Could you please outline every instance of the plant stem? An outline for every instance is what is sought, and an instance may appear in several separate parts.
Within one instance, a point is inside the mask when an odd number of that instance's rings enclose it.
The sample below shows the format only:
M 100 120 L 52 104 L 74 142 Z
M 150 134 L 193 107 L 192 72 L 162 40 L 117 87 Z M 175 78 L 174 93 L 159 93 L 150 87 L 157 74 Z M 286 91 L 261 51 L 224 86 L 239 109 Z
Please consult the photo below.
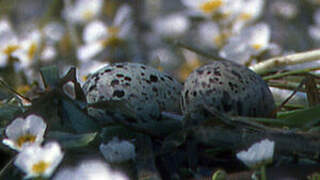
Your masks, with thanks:
M 317 70 L 320 70 L 320 69 L 319 65 L 318 67 L 315 67 L 303 69 L 295 70 L 287 72 L 276 74 L 268 76 L 263 77 L 264 80 L 276 79 L 279 78 L 291 75 L 301 74 Z
M 260 171 L 261 175 L 261 180 L 267 180 L 266 175 L 266 166 L 264 165 L 262 166 L 261 167 L 261 173 Z
M 283 89 L 294 90 L 298 90 L 300 92 L 305 92 L 305 88 L 301 88 L 297 89 L 299 87 L 300 83 L 291 82 L 285 81 L 271 81 L 267 83 L 269 84 L 269 86 Z
M 175 41 L 171 40 L 167 40 L 167 42 L 176 46 L 182 48 L 189 50 L 196 53 L 200 55 L 208 58 L 212 60 L 227 60 L 219 56 L 217 52 L 216 53 L 208 52 L 207 51 L 200 49 L 202 48 L 197 47 L 194 45 L 188 44 L 188 43 L 177 40 Z
M 261 62 L 250 67 L 252 70 L 259 74 L 263 74 L 274 68 L 279 67 L 283 67 L 283 66 L 299 64 L 307 62 L 315 61 L 320 59 L 320 49 L 318 49 L 316 50 L 308 51 L 294 54 L 285 56 L 272 58 Z
M 6 165 L 0 170 L 0 179 L 3 179 L 1 177 L 2 177 L 4 173 L 12 164 L 15 159 L 15 157 L 13 157 L 13 159 L 12 157 L 8 163 L 6 163 Z

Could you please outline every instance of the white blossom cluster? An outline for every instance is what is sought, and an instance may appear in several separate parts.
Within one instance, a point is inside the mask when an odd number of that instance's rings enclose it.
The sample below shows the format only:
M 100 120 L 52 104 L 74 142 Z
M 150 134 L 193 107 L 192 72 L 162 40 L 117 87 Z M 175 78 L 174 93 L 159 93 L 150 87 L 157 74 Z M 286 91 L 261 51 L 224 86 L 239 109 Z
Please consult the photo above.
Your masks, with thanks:
M 44 141 L 44 136 L 47 126 L 42 117 L 32 114 L 24 118 L 17 118 L 7 127 L 5 131 L 7 138 L 3 139 L 3 143 L 7 145 L 11 148 L 15 150 L 19 151 L 19 153 L 14 161 L 14 165 L 21 169 L 26 174 L 25 178 L 42 177 L 50 177 L 56 168 L 62 160 L 64 154 L 61 149 L 60 145 L 56 142 L 49 142 L 42 146 L 42 142 Z
M 40 29 L 36 28 L 29 29 L 19 34 L 15 31 L 10 22 L 6 19 L 0 19 L 0 67 L 3 67 L 14 61 L 18 61 L 16 64 L 18 69 L 26 69 L 35 63 L 38 59 L 42 61 L 49 61 L 53 59 L 57 54 L 56 47 L 56 43 L 62 38 L 64 31 L 64 27 L 60 24 L 56 22 L 50 22 L 44 27 Z
M 278 43 L 273 42 L 273 32 L 270 24 L 266 22 L 265 11 L 271 12 L 272 17 L 278 17 L 287 20 L 295 20 L 299 14 L 299 8 L 296 3 L 284 0 L 278 1 L 272 1 L 269 6 L 265 0 L 182 0 L 178 1 L 158 0 L 151 2 L 147 1 L 137 7 L 133 3 L 117 3 L 104 0 L 64 0 L 62 9 L 58 11 L 60 19 L 39 24 L 33 23 L 25 27 L 13 27 L 11 20 L 8 16 L 0 16 L 0 68 L 4 69 L 13 66 L 16 72 L 23 72 L 30 84 L 37 73 L 36 68 L 43 65 L 56 64 L 67 70 L 69 66 L 76 66 L 80 69 L 79 80 L 84 81 L 90 73 L 103 65 L 117 61 L 137 61 L 149 64 L 163 71 L 175 74 L 182 80 L 192 70 L 202 64 L 202 57 L 179 51 L 174 45 L 168 45 L 167 40 L 171 41 L 180 40 L 193 43 L 197 47 L 216 52 L 219 56 L 242 64 L 255 63 L 262 60 L 262 56 L 269 53 L 274 56 L 286 52 Z M 315 41 L 320 40 L 317 10 L 314 14 L 314 24 L 307 27 L 311 38 Z M 316 4 L 319 2 L 310 0 L 309 3 Z
M 42 146 L 42 144 L 45 139 L 45 133 L 47 126 L 43 118 L 37 115 L 32 114 L 24 118 L 17 118 L 13 120 L 11 124 L 9 124 L 5 130 L 6 138 L 2 140 L 2 143 L 19 152 L 13 164 L 20 169 L 26 174 L 24 179 L 40 177 L 47 178 L 51 177 L 62 160 L 64 155 L 58 142 L 48 142 Z M 105 179 L 103 178 L 122 180 L 127 180 L 127 177 L 119 172 L 113 172 L 106 162 L 112 163 L 120 163 L 135 158 L 135 148 L 133 144 L 127 141 L 119 141 L 118 139 L 114 139 L 107 144 L 100 144 L 100 153 L 105 157 L 106 161 L 107 162 L 93 160 L 80 162 L 78 167 L 74 169 L 70 168 L 64 168 L 58 172 L 58 174 L 53 178 L 59 180 L 68 179 L 72 179 L 76 180 L 80 179 L 84 180 Z
M 240 160 L 249 167 L 252 168 L 254 168 L 271 163 L 273 159 L 273 157 L 275 146 L 275 142 L 268 139 L 265 139 L 261 141 L 252 145 L 247 151 L 242 151 L 236 154 L 237 158 Z
M 79 163 L 76 167 L 72 168 L 71 167 L 65 168 L 57 172 L 57 173 L 53 178 L 53 180 L 83 180 L 128 180 L 128 178 L 123 174 L 119 172 L 112 170 L 108 164 L 102 161 L 98 160 L 84 160 Z
M 220 55 L 225 58 L 243 64 L 251 59 L 251 57 L 256 57 L 269 48 L 270 43 L 271 31 L 269 25 L 263 22 L 256 24 L 253 23 L 262 15 L 264 6 L 264 1 L 258 0 L 240 0 L 236 1 L 226 0 L 206 0 L 200 1 L 182 0 L 182 3 L 189 8 L 193 15 L 203 16 L 206 19 L 198 26 L 198 34 L 200 42 L 205 46 L 219 50 Z

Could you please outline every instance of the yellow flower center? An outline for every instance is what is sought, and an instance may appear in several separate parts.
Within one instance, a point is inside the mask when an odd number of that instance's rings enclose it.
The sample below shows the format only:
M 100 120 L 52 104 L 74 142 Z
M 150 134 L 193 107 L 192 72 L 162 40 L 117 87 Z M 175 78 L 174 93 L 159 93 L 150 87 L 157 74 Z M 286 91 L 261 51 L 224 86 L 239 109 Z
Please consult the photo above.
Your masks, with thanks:
M 88 78 L 88 76 L 82 76 L 81 80 L 82 78 L 82 81 L 86 81 Z
M 32 59 L 34 56 L 37 50 L 37 45 L 34 41 L 29 48 L 28 51 L 28 55 L 29 59 Z
M 10 55 L 15 51 L 20 48 L 18 45 L 9 45 L 3 50 L 4 54 L 5 54 L 9 56 Z
M 41 161 L 37 163 L 32 166 L 32 172 L 36 174 L 43 174 L 45 171 L 50 165 L 50 163 L 43 161 Z
M 114 27 L 112 26 L 108 28 L 108 32 L 112 35 L 110 36 L 117 36 L 117 35 L 119 32 L 119 28 L 118 27 Z
M 103 46 L 105 47 L 110 45 L 111 46 L 117 46 L 119 44 L 120 40 L 118 37 L 119 29 L 118 27 L 112 27 L 112 26 L 108 28 L 108 31 L 110 35 L 107 39 L 102 41 Z
M 229 17 L 232 13 L 230 12 L 223 12 L 224 13 L 221 13 L 220 17 L 222 18 L 220 19 L 225 19 Z
M 243 13 L 239 16 L 240 20 L 246 20 L 244 21 L 249 20 L 252 18 L 252 14 L 248 13 Z
M 18 146 L 21 147 L 22 147 L 23 144 L 28 142 L 32 143 L 35 142 L 36 138 L 37 137 L 33 135 L 28 133 L 29 134 L 26 134 L 18 138 L 17 141 L 16 140 Z
M 252 47 L 253 48 L 256 50 L 258 50 L 262 48 L 262 45 L 260 44 L 253 44 Z
M 215 37 L 214 38 L 214 43 L 218 46 L 216 47 L 221 47 L 224 43 L 225 42 L 225 38 L 222 34 L 220 35 L 219 35 Z
M 226 41 L 229 37 L 230 36 L 229 33 L 224 32 L 214 37 L 214 43 L 218 46 L 216 47 L 220 48 L 224 45 Z
M 200 7 L 201 10 L 205 13 L 210 13 L 216 10 L 223 4 L 222 0 L 210 0 L 210 1 L 203 3 Z
M 91 20 L 93 16 L 93 12 L 89 10 L 87 10 L 83 12 L 83 18 L 86 20 Z

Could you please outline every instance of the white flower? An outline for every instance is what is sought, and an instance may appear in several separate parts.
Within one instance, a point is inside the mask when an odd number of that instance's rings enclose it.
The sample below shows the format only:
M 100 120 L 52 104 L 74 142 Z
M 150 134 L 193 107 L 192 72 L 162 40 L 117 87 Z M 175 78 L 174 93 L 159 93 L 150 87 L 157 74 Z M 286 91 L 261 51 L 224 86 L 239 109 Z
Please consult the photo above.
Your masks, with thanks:
M 62 24 L 61 24 L 57 22 L 51 22 L 47 24 L 46 25 L 42 30 L 45 37 L 48 42 L 53 43 L 59 41 L 63 37 L 65 30 L 65 29 Z
M 80 61 L 85 62 L 90 60 L 101 52 L 102 52 L 105 47 L 117 45 L 119 42 L 127 38 L 129 33 L 132 22 L 128 19 L 130 15 L 131 11 L 130 7 L 127 5 L 122 5 L 118 10 L 116 14 L 113 22 L 111 25 L 107 25 L 100 21 L 94 21 L 88 24 L 84 29 L 83 35 L 83 39 L 85 43 L 84 45 L 79 47 L 77 51 L 77 56 Z
M 231 0 L 181 0 L 182 4 L 184 4 L 189 9 L 188 14 L 192 16 L 202 16 L 210 19 L 213 17 L 219 20 L 219 23 L 230 23 L 239 13 L 243 7 L 244 6 L 248 5 L 243 3 L 244 0 L 235 0 L 237 1 Z
M 109 166 L 105 163 L 99 160 L 85 160 L 87 161 L 83 161 L 75 168 L 65 168 L 57 172 L 58 173 L 54 176 L 53 180 L 110 180 L 129 180 L 126 176 L 118 172 L 112 171 Z
M 42 147 L 36 144 L 26 147 L 23 151 L 19 153 L 14 163 L 14 165 L 21 169 L 22 171 L 26 173 L 26 177 L 24 178 L 29 178 L 41 176 L 44 177 L 50 177 L 63 158 L 63 153 L 58 143 L 54 142 L 50 142 L 52 143 L 48 143 Z
M 91 59 L 101 52 L 105 48 L 103 42 L 104 41 L 98 41 L 91 43 L 80 46 L 77 50 L 77 56 L 79 60 L 83 63 L 86 62 L 91 61 Z
M 6 66 L 10 57 L 12 57 L 12 55 L 13 53 L 21 48 L 21 46 L 19 43 L 18 37 L 16 35 L 13 31 L 6 31 L 0 34 L 0 67 L 2 67 Z
M 72 5 L 65 3 L 67 4 L 63 12 L 64 17 L 69 21 L 73 23 L 85 23 L 90 21 L 96 18 L 101 12 L 101 11 L 103 4 L 103 0 L 76 0 L 74 4 Z
M 57 55 L 57 51 L 55 47 L 53 46 L 48 45 L 44 47 L 40 55 L 40 59 L 44 61 L 50 61 L 54 59 Z
M 114 19 L 113 22 L 113 26 L 121 26 L 125 23 L 130 19 L 131 12 L 132 10 L 130 6 L 126 4 L 123 5 L 118 9 Z
M 242 5 L 241 9 L 240 7 L 240 12 L 238 12 L 238 16 L 233 26 L 233 31 L 235 32 L 239 32 L 242 28 L 244 26 L 254 21 L 258 18 L 259 18 L 263 11 L 264 3 L 266 1 L 260 0 L 243 0 Z
M 4 19 L 4 18 L 0 20 L 0 34 L 5 33 L 3 32 L 8 32 L 12 31 L 11 27 L 11 23 L 6 19 Z
M 83 31 L 82 37 L 85 43 L 84 45 L 79 47 L 77 51 L 77 56 L 82 62 L 86 62 L 90 60 L 99 53 L 105 48 L 104 44 L 104 40 L 106 40 L 109 38 L 110 34 L 108 31 L 108 27 L 101 21 L 94 21 L 85 26 L 85 27 Z
M 220 24 L 223 24 L 227 26 L 232 25 L 240 13 L 243 7 L 243 6 L 247 6 L 247 4 L 244 4 L 244 0 L 236 0 L 238 1 L 230 0 L 225 0 L 224 6 L 221 6 L 220 10 L 219 8 L 218 20 Z
M 243 29 L 240 33 L 240 34 L 233 36 L 229 38 L 228 42 L 219 53 L 223 57 L 237 62 L 242 64 L 250 59 L 251 56 L 256 56 L 268 49 L 271 33 L 270 27 L 267 24 L 263 23 L 256 24 L 258 25 L 247 27 L 249 28 Z
M 220 48 L 224 43 L 227 39 L 227 33 L 225 33 L 221 32 L 221 31 L 217 23 L 216 23 L 209 21 L 210 22 L 205 22 L 199 25 L 198 33 L 200 42 L 204 45 L 213 48 Z
M 171 71 L 176 70 L 176 68 L 180 65 L 180 61 L 177 60 L 178 58 L 176 54 L 170 49 L 165 47 L 160 47 L 156 49 L 155 49 L 150 52 L 149 56 L 151 60 L 149 63 L 150 63 L 155 67 L 166 72 L 167 71 Z
M 23 68 L 28 67 L 32 64 L 33 60 L 38 52 L 40 48 L 41 40 L 41 33 L 39 30 L 35 30 L 31 32 L 25 37 L 25 38 L 20 41 L 20 45 L 22 47 L 16 51 L 12 54 L 12 56 L 18 58 L 20 62 L 21 67 Z
M 108 29 L 107 25 L 106 25 L 101 21 L 96 20 L 91 22 L 87 25 L 85 27 L 83 31 L 82 37 L 85 43 L 89 43 L 97 41 L 101 39 L 107 38 L 108 34 Z
M 20 118 L 15 119 L 6 129 L 5 131 L 8 138 L 4 139 L 3 143 L 7 145 L 13 149 L 20 151 L 27 145 L 34 144 L 40 144 L 42 143 L 44 134 L 47 126 L 43 119 L 41 117 L 32 114 L 32 115 L 27 116 L 26 119 Z
M 155 20 L 153 24 L 153 31 L 156 32 L 156 33 L 166 37 L 175 37 L 183 35 L 189 28 L 190 26 L 190 22 L 188 18 L 184 15 L 183 14 L 175 13 L 176 14 L 171 14 L 164 17 L 160 17 Z
M 311 25 L 313 26 L 308 27 L 308 31 L 309 35 L 313 40 L 320 41 L 320 26 L 315 25 Z
M 206 16 L 210 16 L 217 12 L 221 7 L 225 5 L 227 0 L 181 0 L 181 2 L 191 10 L 200 15 Z
M 315 40 L 318 41 L 320 41 L 320 9 L 318 9 L 314 14 L 313 18 L 315 22 L 315 25 L 311 25 L 308 29 L 310 37 Z
M 292 2 L 282 1 L 275 1 L 271 6 L 272 13 L 274 13 L 274 14 L 284 18 L 287 19 L 292 19 L 296 17 L 298 13 L 298 8 L 296 4 Z
M 237 158 L 240 160 L 249 167 L 252 168 L 258 167 L 259 166 L 263 164 L 267 164 L 271 162 L 272 162 L 274 152 L 274 148 L 275 144 L 274 142 L 267 139 L 266 139 L 252 145 L 248 150 L 249 151 L 242 151 L 236 154 Z
M 99 147 L 100 151 L 108 162 L 113 163 L 118 163 L 130 160 L 130 159 L 134 159 L 136 154 L 135 153 L 135 147 L 131 142 L 127 141 L 124 140 L 120 141 L 116 138 L 115 138 L 109 142 L 107 143 L 109 144 L 101 144 Z

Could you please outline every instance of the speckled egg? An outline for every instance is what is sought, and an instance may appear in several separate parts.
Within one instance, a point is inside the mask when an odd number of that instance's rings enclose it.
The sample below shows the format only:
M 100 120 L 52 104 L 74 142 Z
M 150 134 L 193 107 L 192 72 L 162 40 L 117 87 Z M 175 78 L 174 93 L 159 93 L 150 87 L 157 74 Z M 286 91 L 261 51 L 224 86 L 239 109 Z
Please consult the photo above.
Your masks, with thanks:
M 201 67 L 193 71 L 186 80 L 181 95 L 181 108 L 184 114 L 188 113 L 194 117 L 191 123 L 197 123 L 197 119 L 203 119 L 208 117 L 208 113 L 202 108 L 202 104 L 206 103 L 209 107 L 213 107 L 217 110 L 231 115 L 247 116 L 254 117 L 270 117 L 275 109 L 275 105 L 273 97 L 265 81 L 258 75 L 244 66 L 228 61 L 216 61 L 212 63 Z
M 179 112 L 179 99 L 182 86 L 179 82 L 170 76 L 146 65 L 135 63 L 115 63 L 117 64 L 108 65 L 102 68 L 90 76 L 83 86 L 83 89 L 88 103 L 94 103 L 109 100 L 127 100 L 128 102 L 129 108 L 135 112 L 140 122 L 146 122 L 160 119 L 161 111 L 175 112 Z M 107 114 L 103 109 L 89 108 L 88 111 L 90 115 L 94 116 L 98 119 L 103 119 Z

